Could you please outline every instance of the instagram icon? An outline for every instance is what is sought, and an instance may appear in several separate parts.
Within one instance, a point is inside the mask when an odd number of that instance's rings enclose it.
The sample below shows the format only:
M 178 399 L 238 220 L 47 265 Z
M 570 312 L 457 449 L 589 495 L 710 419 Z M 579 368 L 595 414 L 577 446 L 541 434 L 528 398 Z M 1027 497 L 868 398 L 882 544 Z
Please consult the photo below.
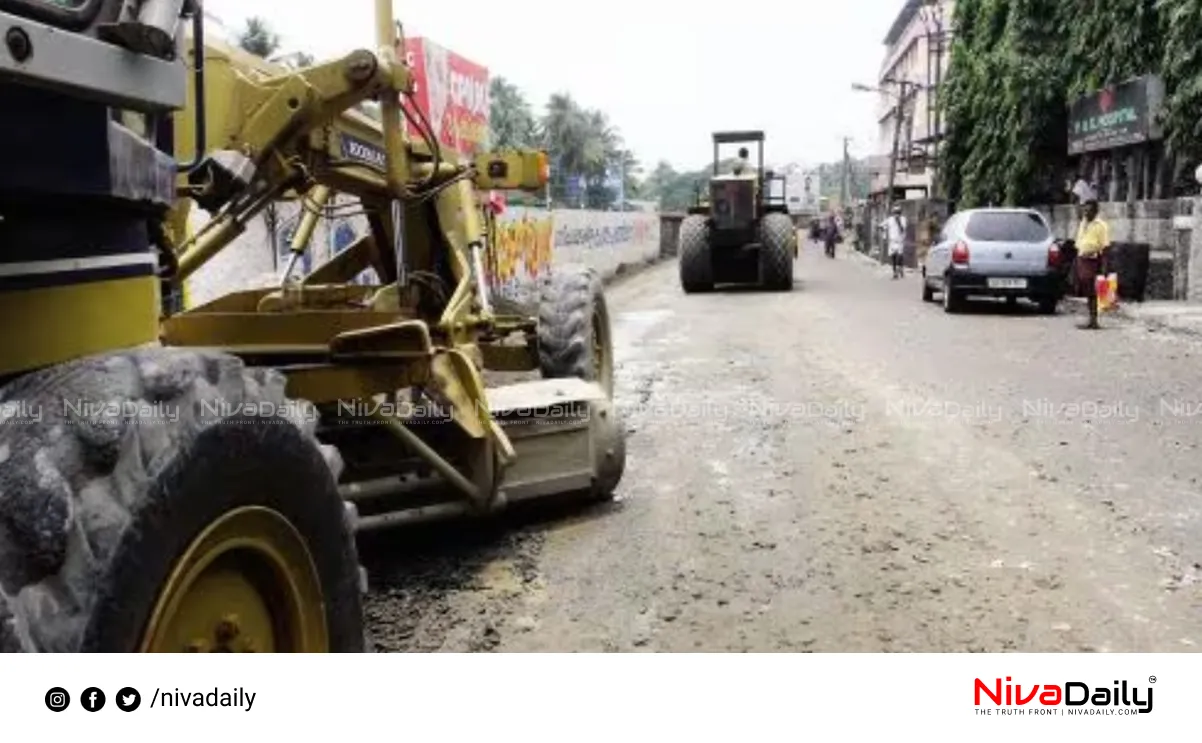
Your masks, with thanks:
M 56 687 L 50 689 L 45 696 L 45 703 L 49 710 L 56 712 L 60 712 L 66 709 L 70 703 L 70 696 L 66 690 L 60 687 Z

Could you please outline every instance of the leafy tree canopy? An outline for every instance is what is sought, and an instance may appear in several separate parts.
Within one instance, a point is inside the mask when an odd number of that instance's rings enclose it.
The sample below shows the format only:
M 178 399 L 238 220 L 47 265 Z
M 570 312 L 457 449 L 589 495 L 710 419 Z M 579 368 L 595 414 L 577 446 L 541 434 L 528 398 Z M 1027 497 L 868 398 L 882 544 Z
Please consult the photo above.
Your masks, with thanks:
M 237 37 L 237 44 L 246 51 L 266 59 L 272 57 L 279 48 L 281 43 L 280 37 L 265 19 L 255 16 L 248 18 L 244 27 Z
M 940 170 L 945 192 L 963 205 L 1030 203 L 1048 199 L 1057 191 L 1067 154 L 1067 108 L 1072 99 L 1149 72 L 1162 74 L 1168 91 L 1165 121 L 1170 144 L 1178 155 L 1196 158 L 1202 155 L 1202 16 L 1202 0 L 958 0 L 953 18 L 955 33 L 942 101 L 947 131 Z
M 620 207 L 619 198 L 632 199 L 641 195 L 641 167 L 635 154 L 625 146 L 620 131 L 602 111 L 581 107 L 568 92 L 551 95 L 541 116 L 537 116 L 526 98 L 516 86 L 501 76 L 490 81 L 491 106 L 490 119 L 492 146 L 497 149 L 531 147 L 545 149 L 552 164 L 551 197 L 554 202 L 565 206 L 605 209 Z

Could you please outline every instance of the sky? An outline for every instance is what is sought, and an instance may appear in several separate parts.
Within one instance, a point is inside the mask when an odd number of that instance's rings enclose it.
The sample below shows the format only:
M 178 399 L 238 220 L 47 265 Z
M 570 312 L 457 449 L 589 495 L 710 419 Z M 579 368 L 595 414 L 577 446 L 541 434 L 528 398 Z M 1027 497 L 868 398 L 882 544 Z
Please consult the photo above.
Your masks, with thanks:
M 761 129 L 766 133 L 765 158 L 770 164 L 831 162 L 842 157 L 843 136 L 851 137 L 850 154 L 864 157 L 875 150 L 877 97 L 850 89 L 853 82 L 875 84 L 885 51 L 883 40 L 904 0 L 741 0 L 735 13 L 722 11 L 730 5 L 702 0 L 607 0 L 594 4 L 525 0 L 458 0 L 447 2 L 395 0 L 394 11 L 409 37 L 424 36 L 518 85 L 539 115 L 550 93 L 567 91 L 582 105 L 603 110 L 647 169 L 664 159 L 680 170 L 697 168 L 712 159 L 710 132 L 725 129 Z M 205 0 L 205 11 L 236 31 L 249 15 L 265 17 L 282 37 L 281 53 L 304 50 L 323 60 L 374 45 L 373 0 Z

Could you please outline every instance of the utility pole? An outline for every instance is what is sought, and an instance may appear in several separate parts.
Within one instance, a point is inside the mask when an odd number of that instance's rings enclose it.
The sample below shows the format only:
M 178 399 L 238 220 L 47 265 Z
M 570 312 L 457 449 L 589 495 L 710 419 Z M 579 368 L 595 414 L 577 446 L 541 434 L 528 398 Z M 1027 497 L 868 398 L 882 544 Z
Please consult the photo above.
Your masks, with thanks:
M 890 165 L 886 202 L 885 219 L 889 219 L 895 200 L 895 189 L 900 143 L 900 138 L 903 120 L 906 116 L 906 105 L 909 94 L 910 82 L 906 80 L 896 80 L 899 90 L 897 102 L 894 112 L 895 118 L 893 144 Z M 887 258 L 883 247 L 881 257 L 882 263 Z
M 946 39 L 944 16 L 945 12 L 942 0 L 928 0 L 928 4 L 920 12 L 927 29 L 928 61 L 928 137 L 931 149 L 931 190 L 933 196 L 938 196 L 941 190 L 939 174 L 940 156 L 940 147 L 942 139 L 941 123 L 943 58 Z M 933 87 L 930 78 L 933 70 Z
M 850 138 L 844 136 L 843 141 L 843 165 L 841 189 L 841 205 L 843 209 L 847 209 L 849 205 L 850 201 L 849 181 L 850 177 L 850 169 L 849 144 Z
M 886 209 L 887 213 L 891 211 L 895 200 L 894 194 L 897 171 L 897 165 L 899 157 L 900 137 L 903 119 L 905 118 L 905 107 L 910 83 L 904 79 L 896 82 L 899 87 L 899 98 L 894 110 L 895 121 L 892 152 L 891 154 L 886 203 Z

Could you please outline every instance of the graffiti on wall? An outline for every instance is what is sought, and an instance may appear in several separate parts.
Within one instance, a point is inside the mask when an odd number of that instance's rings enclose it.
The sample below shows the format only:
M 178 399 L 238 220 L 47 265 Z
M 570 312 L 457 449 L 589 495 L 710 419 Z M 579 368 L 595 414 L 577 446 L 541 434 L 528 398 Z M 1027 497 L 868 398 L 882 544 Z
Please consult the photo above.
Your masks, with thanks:
M 522 279 L 537 279 L 549 270 L 552 258 L 553 222 L 551 215 L 528 213 L 513 219 L 498 221 L 491 268 L 490 283 L 501 291 Z
M 647 219 L 637 219 L 617 224 L 586 224 L 582 225 L 562 224 L 554 232 L 554 244 L 563 249 L 575 248 L 600 249 L 645 242 L 650 238 L 653 228 L 652 221 Z
M 579 210 L 557 210 L 553 212 L 519 207 L 505 211 L 498 220 L 496 240 L 488 266 L 490 285 L 501 295 L 522 303 L 536 296 L 538 280 L 562 263 L 577 263 L 590 266 L 604 277 L 612 276 L 624 265 L 633 265 L 659 255 L 659 218 L 656 214 L 624 212 L 595 212 Z

